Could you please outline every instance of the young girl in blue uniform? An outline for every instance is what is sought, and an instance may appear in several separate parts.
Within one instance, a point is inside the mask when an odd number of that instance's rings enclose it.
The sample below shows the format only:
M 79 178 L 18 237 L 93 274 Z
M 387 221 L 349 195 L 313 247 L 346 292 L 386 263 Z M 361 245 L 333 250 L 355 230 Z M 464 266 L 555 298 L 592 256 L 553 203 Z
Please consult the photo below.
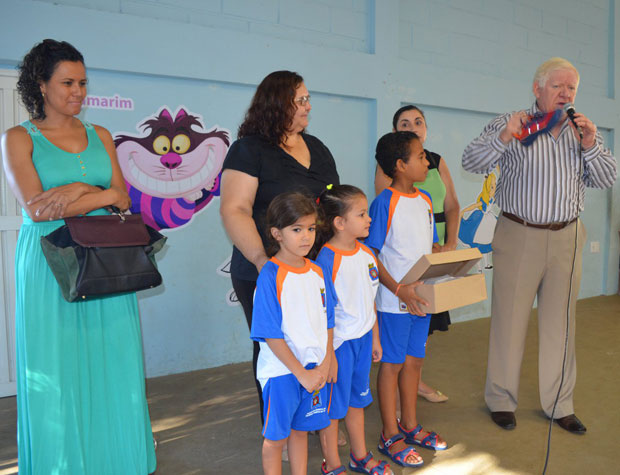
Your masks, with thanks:
M 315 202 L 302 193 L 292 192 L 278 195 L 269 206 L 266 217 L 269 241 L 268 255 L 273 257 L 263 266 L 258 278 L 254 302 L 251 337 L 261 345 L 257 365 L 257 377 L 263 389 L 264 415 L 262 458 L 264 473 L 281 475 L 282 471 L 282 449 L 287 442 L 292 475 L 307 474 L 307 431 L 323 429 L 330 424 L 327 412 L 327 394 L 325 389 L 332 355 L 335 296 L 332 281 L 323 277 L 323 272 L 319 266 L 305 257 L 315 244 L 317 210 Z
M 319 197 L 321 224 L 317 247 L 323 244 L 316 260 L 324 272 L 325 278 L 333 281 L 337 297 L 333 345 L 335 353 L 329 373 L 334 382 L 328 384 L 330 425 L 320 432 L 321 445 L 325 459 L 320 472 L 325 475 L 336 475 L 346 471 L 340 460 L 337 441 L 339 419 L 344 418 L 350 438 L 351 448 L 349 468 L 356 472 L 379 475 L 392 473 L 387 464 L 374 459 L 372 454 L 366 450 L 364 424 L 364 410 L 373 400 L 370 391 L 370 375 L 371 361 L 380 361 L 382 354 L 374 305 L 374 301 L 379 284 L 379 277 L 375 255 L 368 247 L 357 240 L 367 237 L 371 220 L 368 214 L 368 203 L 365 195 L 359 188 L 349 185 L 330 185 Z
M 423 460 L 410 444 L 443 451 L 448 445 L 435 433 L 426 431 L 418 424 L 416 410 L 417 389 L 424 357 L 430 318 L 419 306 L 426 303 L 416 293 L 415 288 L 420 282 L 404 285 L 398 283 L 421 256 L 432 252 L 433 242 L 437 241 L 431 198 L 427 193 L 416 188 L 413 183 L 425 181 L 429 165 L 419 138 L 414 132 L 402 132 L 388 133 L 379 140 L 376 149 L 376 158 L 383 171 L 392 179 L 391 185 L 378 195 L 371 205 L 370 215 L 373 220 L 365 243 L 377 252 L 380 284 L 376 301 L 381 341 L 383 353 L 377 384 L 383 428 L 378 449 L 398 464 L 407 467 L 421 466 Z M 398 389 L 401 399 L 401 421 L 396 420 L 396 393 Z

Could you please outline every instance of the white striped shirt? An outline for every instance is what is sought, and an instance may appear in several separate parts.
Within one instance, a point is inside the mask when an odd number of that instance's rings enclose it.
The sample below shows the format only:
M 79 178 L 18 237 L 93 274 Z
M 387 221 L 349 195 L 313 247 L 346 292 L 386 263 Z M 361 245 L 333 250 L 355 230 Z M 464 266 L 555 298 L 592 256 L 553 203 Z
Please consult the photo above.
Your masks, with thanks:
M 556 223 L 575 219 L 584 207 L 585 186 L 602 189 L 611 187 L 616 179 L 616 160 L 609 150 L 604 148 L 602 137 L 597 130 L 595 146 L 582 152 L 583 164 L 583 175 L 579 178 L 579 143 L 566 118 L 557 139 L 549 132 L 541 133 L 528 148 L 515 139 L 504 145 L 499 136 L 513 113 L 499 115 L 485 127 L 482 133 L 467 146 L 463 154 L 462 163 L 465 170 L 478 173 L 489 173 L 499 164 L 500 171 L 496 192 L 498 204 L 503 211 L 511 213 L 531 223 L 540 224 Z M 540 111 L 535 103 L 528 113 L 529 115 Z M 579 208 L 577 211 L 577 199 L 579 195 Z

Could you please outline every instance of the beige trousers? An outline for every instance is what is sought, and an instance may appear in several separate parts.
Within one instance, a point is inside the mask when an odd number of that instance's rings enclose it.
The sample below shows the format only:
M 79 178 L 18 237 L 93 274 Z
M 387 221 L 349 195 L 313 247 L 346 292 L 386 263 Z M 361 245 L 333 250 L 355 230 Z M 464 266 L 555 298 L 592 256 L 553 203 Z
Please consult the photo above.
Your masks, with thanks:
M 573 414 L 573 391 L 576 379 L 575 338 L 575 311 L 581 276 L 583 246 L 586 240 L 586 231 L 580 219 L 559 231 L 545 230 L 527 227 L 500 216 L 493 239 L 493 271 L 492 310 L 485 401 L 491 411 L 513 411 L 517 408 L 520 372 L 528 323 L 535 297 L 538 297 L 539 353 L 539 388 L 541 405 L 546 415 L 550 418 L 560 383 L 566 336 L 567 305 L 570 309 L 568 340 L 564 376 L 554 418 Z M 572 286 L 570 305 L 568 301 L 571 272 L 572 270 Z M 577 231 L 577 248 L 573 270 L 576 227 Z

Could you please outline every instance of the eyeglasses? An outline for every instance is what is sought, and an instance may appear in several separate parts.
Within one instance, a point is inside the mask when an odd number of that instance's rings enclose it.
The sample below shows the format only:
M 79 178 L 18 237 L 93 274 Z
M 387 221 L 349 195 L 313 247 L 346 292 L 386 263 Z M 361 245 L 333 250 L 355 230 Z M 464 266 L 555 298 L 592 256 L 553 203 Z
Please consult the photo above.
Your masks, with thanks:
M 306 95 L 306 96 L 302 96 L 298 98 L 294 99 L 294 102 L 299 105 L 301 106 L 305 106 L 306 104 L 310 102 L 311 95 Z

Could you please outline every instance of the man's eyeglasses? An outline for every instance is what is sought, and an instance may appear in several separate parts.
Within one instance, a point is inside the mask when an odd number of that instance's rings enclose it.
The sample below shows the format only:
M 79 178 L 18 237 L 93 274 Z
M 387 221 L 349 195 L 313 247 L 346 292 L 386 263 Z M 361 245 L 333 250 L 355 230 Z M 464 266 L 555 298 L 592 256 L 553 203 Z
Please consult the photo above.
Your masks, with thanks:
M 305 95 L 307 96 L 302 96 L 293 100 L 297 104 L 301 106 L 305 106 L 310 100 L 311 96 L 309 95 Z

